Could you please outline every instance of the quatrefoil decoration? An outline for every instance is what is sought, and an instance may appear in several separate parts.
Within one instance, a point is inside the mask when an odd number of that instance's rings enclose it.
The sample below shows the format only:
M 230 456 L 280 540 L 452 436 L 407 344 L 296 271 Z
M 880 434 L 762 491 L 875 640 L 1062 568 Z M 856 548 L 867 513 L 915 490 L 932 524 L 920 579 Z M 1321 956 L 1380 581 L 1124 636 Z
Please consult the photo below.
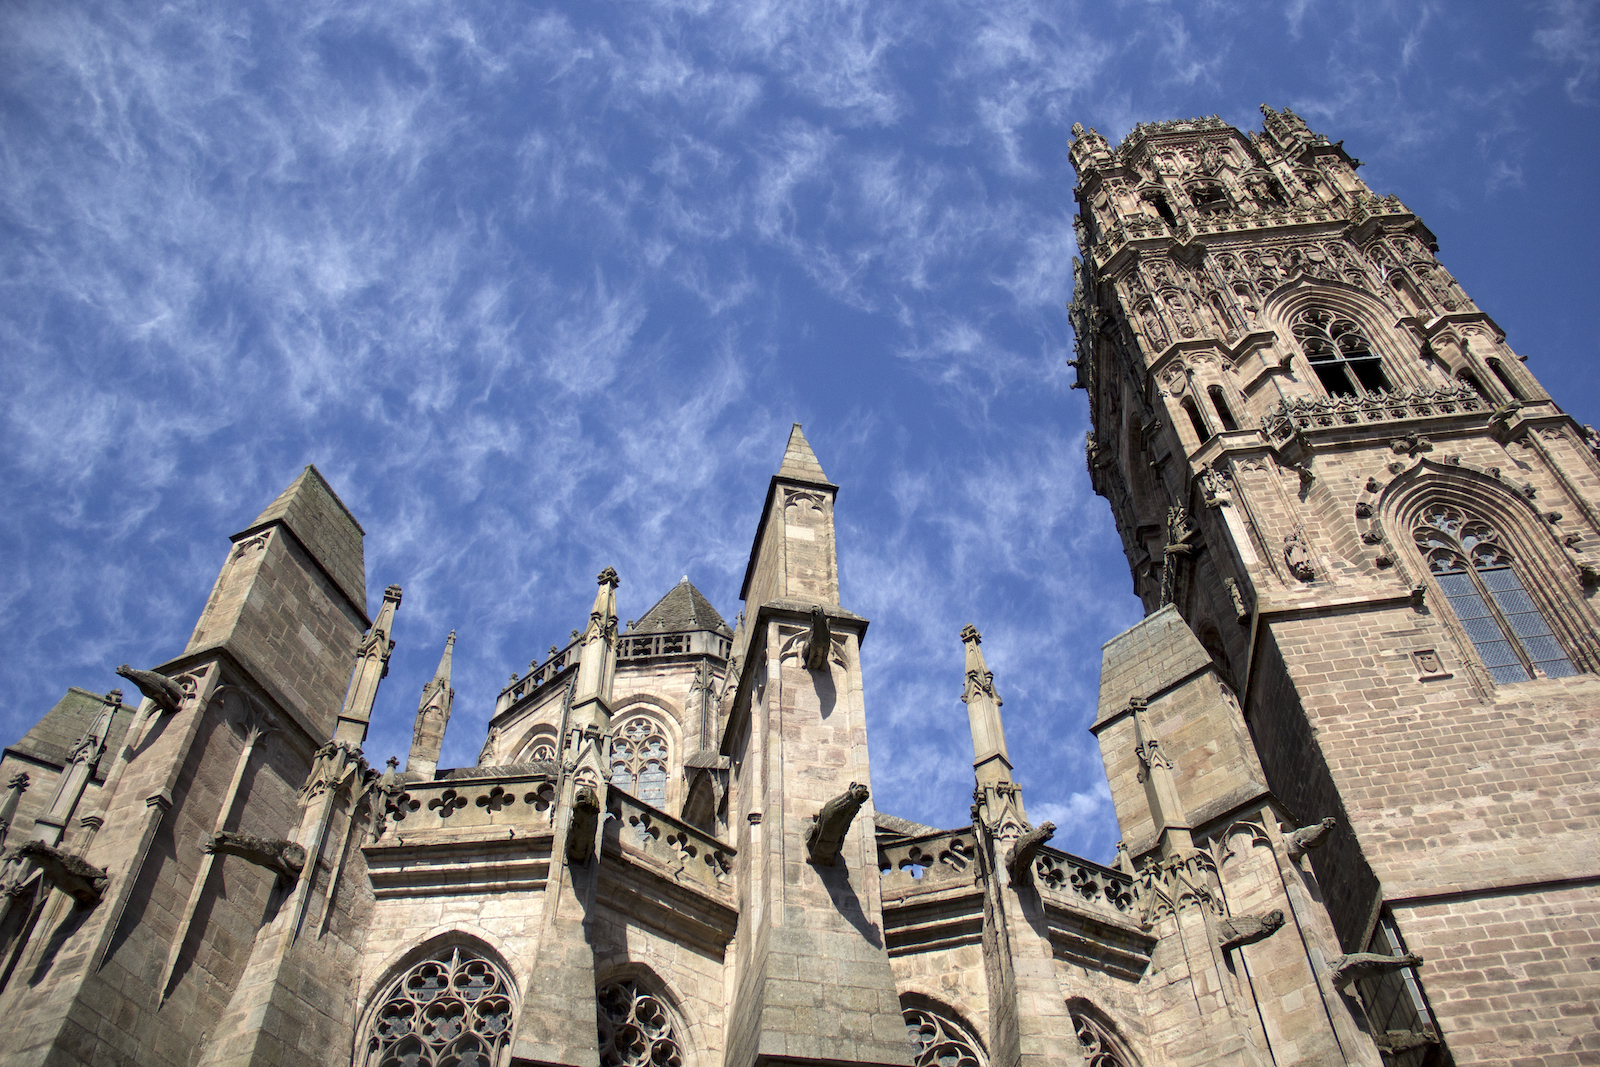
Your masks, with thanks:
M 453 789 L 449 789 L 438 797 L 431 799 L 428 803 L 429 810 L 437 810 L 441 819 L 447 819 L 458 809 L 467 806 L 468 800 Z
M 491 813 L 497 813 L 503 808 L 516 802 L 515 794 L 506 792 L 501 786 L 495 786 L 490 793 L 479 796 L 476 801 L 477 806 L 485 808 Z

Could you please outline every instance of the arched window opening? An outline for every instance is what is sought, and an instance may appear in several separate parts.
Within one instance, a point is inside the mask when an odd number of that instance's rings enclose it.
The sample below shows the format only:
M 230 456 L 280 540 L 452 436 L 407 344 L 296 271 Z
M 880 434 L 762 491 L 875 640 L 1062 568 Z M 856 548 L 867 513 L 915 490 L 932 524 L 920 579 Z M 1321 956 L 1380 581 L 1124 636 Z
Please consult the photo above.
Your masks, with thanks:
M 911 1046 L 914 1067 L 986 1067 L 987 1060 L 976 1041 L 959 1023 L 925 1007 L 905 1007 L 902 1012 Z
M 641 714 L 624 720 L 613 739 L 610 784 L 656 807 L 665 807 L 670 747 L 663 730 L 654 718 Z
M 524 745 L 523 750 L 515 762 L 530 762 L 553 761 L 557 759 L 556 737 L 553 730 L 537 729 Z
M 1220 184 L 1207 182 L 1194 185 L 1189 190 L 1190 197 L 1196 209 L 1202 216 L 1221 215 L 1231 211 L 1231 203 L 1225 190 Z
M 1070 1012 L 1085 1064 L 1089 1067 L 1135 1067 L 1132 1058 L 1127 1056 L 1121 1045 L 1110 1032 L 1095 1019 L 1080 1011 L 1074 1010 Z
M 389 986 L 369 1024 L 362 1067 L 491 1067 L 509 1042 L 514 1014 L 515 987 L 501 968 L 467 948 L 458 945 L 413 966 Z
M 1500 360 L 1492 358 L 1486 361 L 1492 372 L 1506 391 L 1514 400 L 1525 402 L 1526 398 L 1512 379 Z
M 1469 370 L 1463 370 L 1457 374 L 1457 379 L 1470 387 L 1481 397 L 1486 396 L 1487 394 L 1479 379 Z
M 1502 544 L 1498 533 L 1483 521 L 1469 518 L 1453 507 L 1441 504 L 1428 507 L 1413 527 L 1413 538 L 1424 554 L 1431 572 L 1495 683 L 1513 683 L 1531 679 L 1535 667 L 1548 677 L 1564 677 L 1578 673 L 1514 569 L 1514 559 Z
M 1223 390 L 1220 386 L 1214 385 L 1208 388 L 1208 395 L 1225 431 L 1230 432 L 1238 430 L 1238 426 L 1227 404 Z
M 1201 442 L 1208 440 L 1211 435 L 1203 421 L 1197 406 L 1192 398 L 1186 397 L 1180 402 L 1190 420 L 1195 433 Z
M 1325 309 L 1313 308 L 1302 313 L 1292 329 L 1324 388 L 1330 395 L 1351 397 L 1387 391 L 1390 387 L 1380 359 L 1354 321 L 1335 317 Z
M 597 1021 L 601 1067 L 682 1067 L 683 1061 L 681 1040 L 672 1015 L 662 1000 L 644 990 L 635 981 L 619 981 L 602 987 L 597 994 Z
M 1161 218 L 1170 226 L 1176 226 L 1176 217 L 1165 195 L 1159 193 L 1147 194 L 1145 199 L 1152 204 Z

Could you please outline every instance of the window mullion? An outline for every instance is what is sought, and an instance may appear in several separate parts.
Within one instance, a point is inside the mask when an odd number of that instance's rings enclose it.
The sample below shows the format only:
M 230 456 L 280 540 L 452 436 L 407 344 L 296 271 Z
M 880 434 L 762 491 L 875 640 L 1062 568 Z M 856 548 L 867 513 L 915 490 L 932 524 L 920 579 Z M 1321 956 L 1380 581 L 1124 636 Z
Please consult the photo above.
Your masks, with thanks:
M 1483 581 L 1476 568 L 1469 560 L 1467 570 L 1474 584 L 1497 625 L 1505 636 L 1510 647 L 1528 673 L 1530 679 L 1539 677 L 1519 635 L 1514 631 L 1494 595 Z

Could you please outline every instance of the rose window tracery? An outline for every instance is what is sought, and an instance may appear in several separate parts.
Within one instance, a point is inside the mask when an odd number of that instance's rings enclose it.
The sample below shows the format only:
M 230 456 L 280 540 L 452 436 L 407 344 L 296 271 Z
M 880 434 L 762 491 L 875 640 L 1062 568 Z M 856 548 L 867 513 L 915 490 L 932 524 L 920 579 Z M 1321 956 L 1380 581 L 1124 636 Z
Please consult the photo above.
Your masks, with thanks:
M 1534 667 L 1549 677 L 1564 677 L 1578 672 L 1515 571 L 1513 558 L 1492 526 L 1448 505 L 1437 504 L 1427 508 L 1413 526 L 1413 536 L 1430 569 L 1492 678 L 1500 684 L 1530 680 Z
M 597 999 L 597 1017 L 601 1067 L 682 1067 L 683 1060 L 680 1043 L 671 1015 L 661 1000 L 642 989 L 633 981 L 612 983 L 600 990 Z
M 610 784 L 654 806 L 665 806 L 670 744 L 656 719 L 646 715 L 637 715 L 624 721 L 613 736 Z
M 912 1050 L 914 1067 L 985 1067 L 986 1061 L 973 1040 L 956 1024 L 930 1011 L 917 1008 L 906 1008 L 902 1012 Z
M 468 949 L 457 947 L 413 966 L 394 982 L 374 1015 L 365 1049 L 364 1067 L 491 1067 L 509 1041 L 514 1014 L 514 985 L 499 967 Z

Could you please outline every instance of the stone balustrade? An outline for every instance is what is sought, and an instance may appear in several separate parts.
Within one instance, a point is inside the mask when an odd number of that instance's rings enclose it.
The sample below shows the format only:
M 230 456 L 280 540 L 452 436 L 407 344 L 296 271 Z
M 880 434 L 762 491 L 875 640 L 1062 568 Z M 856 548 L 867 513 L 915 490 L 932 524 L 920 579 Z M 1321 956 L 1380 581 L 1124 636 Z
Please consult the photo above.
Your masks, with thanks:
M 626 634 L 619 639 L 617 654 L 619 662 L 647 658 L 681 655 L 711 655 L 725 660 L 731 649 L 731 640 L 714 631 L 696 631 Z
M 550 828 L 555 783 L 546 775 L 525 774 L 474 779 L 445 779 L 411 784 L 389 801 L 386 836 L 397 834 L 409 835 L 420 831 L 459 830 L 464 831 L 526 828 L 529 833 Z
M 969 827 L 887 846 L 881 845 L 878 850 L 884 888 L 944 882 L 955 884 L 972 882 L 976 873 L 976 852 L 977 838 Z
M 1261 419 L 1263 428 L 1274 441 L 1286 440 L 1298 431 L 1392 421 L 1439 415 L 1446 415 L 1486 410 L 1486 403 L 1470 386 L 1462 382 L 1454 382 L 1435 388 L 1409 389 L 1405 387 L 1353 397 L 1332 398 L 1323 396 L 1284 398 Z
M 731 899 L 732 875 L 736 849 L 705 832 L 680 821 L 617 789 L 610 789 L 607 795 L 608 820 L 606 837 L 615 839 L 625 853 L 641 854 L 665 869 L 668 876 L 681 883 L 691 883 L 720 897 Z
M 1131 918 L 1137 899 L 1137 889 L 1133 876 L 1047 847 L 1035 861 L 1033 874 L 1041 890 L 1054 892 L 1077 904 Z

